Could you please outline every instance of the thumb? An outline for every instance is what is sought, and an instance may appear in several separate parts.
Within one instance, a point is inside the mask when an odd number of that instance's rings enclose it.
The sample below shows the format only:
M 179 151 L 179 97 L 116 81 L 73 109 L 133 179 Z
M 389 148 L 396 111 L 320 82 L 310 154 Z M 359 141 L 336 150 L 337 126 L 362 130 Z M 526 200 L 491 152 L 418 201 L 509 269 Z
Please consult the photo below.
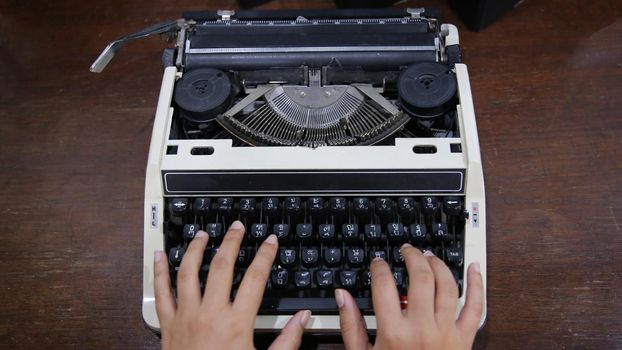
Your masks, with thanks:
M 289 320 L 281 332 L 281 333 L 274 341 L 269 348 L 269 350 L 297 350 L 300 346 L 304 329 L 310 319 L 311 313 L 308 309 L 297 313 Z
M 370 345 L 367 333 L 363 319 L 359 309 L 350 293 L 342 289 L 335 289 L 335 295 L 336 301 L 339 308 L 340 320 L 340 325 L 344 344 L 346 349 L 351 350 L 365 350 L 371 347 Z

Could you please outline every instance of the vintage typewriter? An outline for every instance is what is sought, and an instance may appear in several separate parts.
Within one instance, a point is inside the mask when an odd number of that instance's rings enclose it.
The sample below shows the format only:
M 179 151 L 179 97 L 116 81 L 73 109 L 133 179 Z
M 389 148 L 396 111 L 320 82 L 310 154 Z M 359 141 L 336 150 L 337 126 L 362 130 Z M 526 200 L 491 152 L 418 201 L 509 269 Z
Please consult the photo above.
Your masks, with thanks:
M 210 262 L 229 225 L 238 218 L 246 225 L 247 235 L 240 250 L 234 278 L 233 295 L 259 243 L 273 232 L 281 242 L 255 326 L 258 331 L 279 331 L 293 313 L 301 309 L 313 310 L 309 331 L 334 332 L 340 328 L 333 289 L 348 288 L 359 303 L 370 333 L 377 328 L 370 298 L 369 262 L 376 256 L 388 260 L 399 292 L 404 296 L 409 280 L 398 248 L 405 242 L 432 251 L 449 265 L 461 292 L 459 311 L 464 301 L 466 266 L 478 260 L 486 277 L 485 202 L 483 177 L 474 110 L 466 66 L 461 61 L 457 28 L 440 22 L 435 12 L 424 9 L 189 12 L 182 19 L 154 26 L 111 43 L 90 69 L 100 72 L 125 41 L 157 33 L 171 39 L 176 46 L 163 51 L 164 74 L 153 129 L 145 183 L 143 317 L 151 329 L 160 329 L 154 303 L 152 262 L 154 249 L 167 251 L 173 282 L 186 246 L 198 230 L 205 230 L 211 237 L 199 278 L 204 283 Z

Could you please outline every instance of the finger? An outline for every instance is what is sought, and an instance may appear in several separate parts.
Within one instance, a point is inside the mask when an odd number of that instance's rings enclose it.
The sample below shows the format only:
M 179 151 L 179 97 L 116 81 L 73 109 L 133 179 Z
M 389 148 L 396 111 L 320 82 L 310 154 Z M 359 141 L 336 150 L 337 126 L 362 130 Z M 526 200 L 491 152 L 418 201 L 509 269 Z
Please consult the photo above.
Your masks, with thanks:
M 382 329 L 391 328 L 394 324 L 400 320 L 402 316 L 398 292 L 392 273 L 387 262 L 379 258 L 375 258 L 371 264 L 372 299 L 374 310 L 378 323 L 378 329 Z
M 457 322 L 457 326 L 461 331 L 470 336 L 474 336 L 478 329 L 483 309 L 484 298 L 483 293 L 483 283 L 482 276 L 480 272 L 480 266 L 478 262 L 470 264 L 467 273 L 467 282 L 466 301 Z
M 154 289 L 156 310 L 160 324 L 161 329 L 166 329 L 175 315 L 176 305 L 172 292 L 168 264 L 164 252 L 160 251 L 154 251 Z
M 244 312 L 255 315 L 259 309 L 268 277 L 275 258 L 278 246 L 277 237 L 271 234 L 262 244 L 251 264 L 246 272 L 236 295 L 234 306 L 240 312 Z
M 187 307 L 193 308 L 200 304 L 201 297 L 200 292 L 199 273 L 204 251 L 208 241 L 208 237 L 205 231 L 199 231 L 192 240 L 185 253 L 182 260 L 177 277 L 177 294 L 179 307 L 183 309 Z
M 364 322 L 360 311 L 350 293 L 342 289 L 335 289 L 335 295 L 336 301 L 339 308 L 340 322 L 340 327 L 345 348 L 349 350 L 362 350 L 367 349 L 370 345 Z
M 305 327 L 310 319 L 311 313 L 308 309 L 297 313 L 289 320 L 281 332 L 281 333 L 274 341 L 268 349 L 271 350 L 296 350 L 300 347 Z
M 409 244 L 404 244 L 400 249 L 406 265 L 409 277 L 408 300 L 407 314 L 424 319 L 431 319 L 434 315 L 434 302 L 435 284 L 434 275 L 430 266 L 423 254 L 416 248 Z
M 228 305 L 233 281 L 233 271 L 245 230 L 243 224 L 239 221 L 234 221 L 225 235 L 218 251 L 210 263 L 208 276 L 205 288 L 204 297 L 205 305 Z
M 435 280 L 435 313 L 437 320 L 446 322 L 450 321 L 452 325 L 455 319 L 458 298 L 458 290 L 456 282 L 451 272 L 444 262 L 435 256 L 430 256 L 427 259 L 430 266 L 434 274 Z

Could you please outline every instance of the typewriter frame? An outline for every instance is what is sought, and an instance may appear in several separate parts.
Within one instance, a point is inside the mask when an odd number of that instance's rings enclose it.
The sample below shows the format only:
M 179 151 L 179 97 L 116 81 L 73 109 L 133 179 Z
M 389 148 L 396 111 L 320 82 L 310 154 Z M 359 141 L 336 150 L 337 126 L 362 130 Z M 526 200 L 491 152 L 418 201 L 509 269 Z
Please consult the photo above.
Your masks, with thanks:
M 302 170 L 310 168 L 327 170 L 344 169 L 397 169 L 395 157 L 402 161 L 398 169 L 411 170 L 464 170 L 464 188 L 458 194 L 465 196 L 465 222 L 464 270 L 473 262 L 479 262 L 484 284 L 484 310 L 480 323 L 480 328 L 484 323 L 486 316 L 486 214 L 484 183 L 475 116 L 466 64 L 456 63 L 455 69 L 458 85 L 457 117 L 461 136 L 457 138 L 396 138 L 394 146 L 329 146 L 316 148 L 300 147 L 232 147 L 231 140 L 174 140 L 169 137 L 173 115 L 172 99 L 175 81 L 183 74 L 175 67 L 165 67 L 154 123 L 146 172 L 144 214 L 143 317 L 148 326 L 157 332 L 160 328 L 155 306 L 153 264 L 154 250 L 164 250 L 164 238 L 163 231 L 165 186 L 162 175 L 168 170 L 185 171 L 207 170 L 230 171 L 269 169 Z M 313 315 L 306 329 L 308 333 L 335 333 L 339 331 L 339 316 Z M 292 315 L 258 315 L 254 326 L 256 331 L 274 332 L 283 328 Z M 453 25 L 443 24 L 446 44 L 459 44 L 458 31 Z M 413 152 L 414 145 L 435 146 L 438 152 L 429 154 L 417 154 Z M 213 147 L 213 155 L 192 155 L 191 150 L 195 147 Z M 376 316 L 363 316 L 369 332 L 376 332 Z M 464 292 L 455 311 L 457 316 L 465 303 Z M 460 144 L 462 152 L 451 152 L 451 144 Z M 167 154 L 168 146 L 176 146 L 177 154 Z M 187 198 L 204 194 L 183 193 Z M 423 192 L 416 195 L 438 195 L 438 193 Z M 411 194 L 392 191 L 391 195 Z M 466 291 L 468 281 L 465 277 L 463 287 Z M 252 193 L 257 196 L 267 195 L 272 193 Z M 340 193 L 321 193 L 326 196 L 335 195 Z M 242 194 L 228 193 L 230 197 Z M 366 158 L 359 158 L 362 151 Z M 405 165 L 404 159 L 412 160 Z M 304 165 L 299 159 L 305 159 Z

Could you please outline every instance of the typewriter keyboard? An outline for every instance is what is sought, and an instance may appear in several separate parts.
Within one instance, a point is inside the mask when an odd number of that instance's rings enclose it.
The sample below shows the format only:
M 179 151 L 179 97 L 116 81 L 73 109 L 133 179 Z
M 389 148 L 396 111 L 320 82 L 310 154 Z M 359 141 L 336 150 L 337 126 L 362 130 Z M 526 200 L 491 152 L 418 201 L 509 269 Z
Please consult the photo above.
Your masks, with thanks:
M 408 242 L 422 250 L 430 250 L 450 267 L 462 295 L 464 231 L 463 197 L 308 197 L 203 197 L 167 198 L 164 230 L 172 281 L 175 288 L 176 274 L 187 245 L 199 230 L 205 230 L 210 237 L 199 278 L 202 288 L 209 270 L 210 260 L 216 253 L 228 226 L 235 220 L 241 220 L 246 226 L 246 235 L 239 253 L 234 274 L 233 296 L 260 243 L 271 233 L 279 238 L 279 249 L 266 288 L 259 314 L 290 314 L 302 309 L 309 309 L 315 314 L 337 314 L 337 308 L 334 298 L 334 288 L 343 288 L 350 291 L 364 314 L 372 313 L 371 305 L 369 264 L 376 256 L 385 259 L 391 267 L 395 282 L 401 295 L 405 295 L 408 285 L 408 276 L 399 249 L 402 244 Z

